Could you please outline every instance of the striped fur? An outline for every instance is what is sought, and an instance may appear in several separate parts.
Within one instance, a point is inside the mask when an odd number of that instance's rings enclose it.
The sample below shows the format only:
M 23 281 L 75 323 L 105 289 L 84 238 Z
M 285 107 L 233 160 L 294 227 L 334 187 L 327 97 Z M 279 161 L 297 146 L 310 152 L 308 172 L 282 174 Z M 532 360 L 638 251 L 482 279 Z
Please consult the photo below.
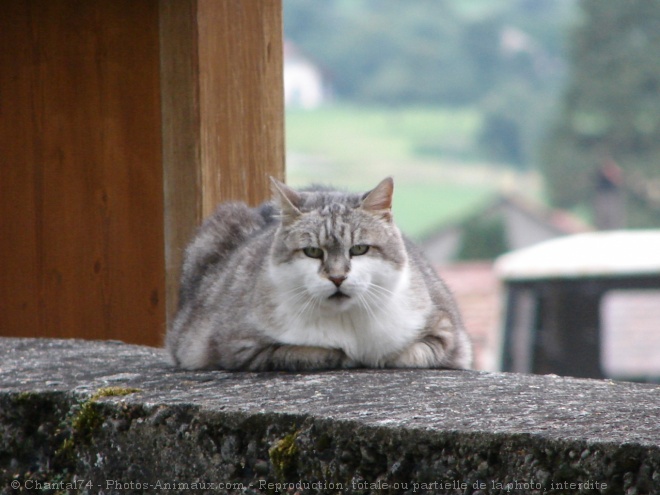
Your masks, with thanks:
M 449 291 L 415 246 L 401 234 L 393 221 L 391 211 L 393 183 L 389 177 L 367 194 L 353 194 L 318 188 L 298 192 L 273 180 L 273 201 L 254 210 L 241 203 L 223 203 L 201 227 L 186 251 L 181 282 L 179 310 L 165 339 L 173 363 L 187 369 L 216 368 L 235 370 L 290 370 L 377 367 L 467 368 L 471 365 L 471 348 L 454 301 Z

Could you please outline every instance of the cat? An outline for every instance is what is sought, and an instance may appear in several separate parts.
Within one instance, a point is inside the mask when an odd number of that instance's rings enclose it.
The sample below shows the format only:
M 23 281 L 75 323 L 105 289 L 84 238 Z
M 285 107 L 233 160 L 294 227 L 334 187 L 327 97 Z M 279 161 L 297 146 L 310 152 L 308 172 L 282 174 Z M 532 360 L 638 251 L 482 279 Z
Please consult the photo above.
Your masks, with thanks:
M 452 295 L 417 247 L 400 232 L 392 217 L 393 180 L 389 177 L 365 194 L 346 193 L 319 187 L 297 191 L 272 178 L 272 201 L 253 209 L 241 203 L 224 203 L 204 222 L 186 250 L 183 263 L 178 311 L 166 337 L 166 345 L 173 364 L 186 369 L 218 369 L 258 371 L 287 370 L 293 371 L 364 367 L 377 368 L 470 368 L 472 356 L 471 346 Z

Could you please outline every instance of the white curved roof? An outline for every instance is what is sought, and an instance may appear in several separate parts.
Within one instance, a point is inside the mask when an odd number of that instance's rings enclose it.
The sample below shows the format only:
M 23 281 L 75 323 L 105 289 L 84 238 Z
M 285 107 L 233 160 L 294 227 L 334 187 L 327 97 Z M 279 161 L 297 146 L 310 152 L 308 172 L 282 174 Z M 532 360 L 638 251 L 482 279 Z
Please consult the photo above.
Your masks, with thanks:
M 523 280 L 528 279 L 598 277 L 633 275 L 644 275 L 660 274 L 660 230 L 629 230 L 617 231 L 592 232 L 562 237 L 541 243 L 500 256 L 495 263 L 495 270 L 499 277 L 508 280 Z

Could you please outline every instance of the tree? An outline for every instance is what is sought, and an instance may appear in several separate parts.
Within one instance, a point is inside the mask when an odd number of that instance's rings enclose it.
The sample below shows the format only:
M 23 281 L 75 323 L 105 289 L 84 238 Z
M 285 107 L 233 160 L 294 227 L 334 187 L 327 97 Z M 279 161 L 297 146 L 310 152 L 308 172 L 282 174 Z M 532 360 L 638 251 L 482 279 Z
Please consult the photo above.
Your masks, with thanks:
M 501 0 L 485 2 L 470 2 L 463 0 L 323 0 L 284 0 L 284 24 L 286 36 L 319 64 L 331 78 L 334 93 L 339 100 L 368 105 L 458 107 L 477 109 L 483 116 L 483 127 L 476 141 L 481 148 L 475 152 L 493 163 L 502 163 L 524 169 L 534 166 L 539 137 L 544 133 L 564 75 L 562 27 L 574 11 L 574 0 Z
M 627 177 L 650 180 L 660 175 L 660 2 L 645 0 L 629 0 L 625 2 L 594 0 L 581 0 L 581 22 L 574 30 L 569 54 L 570 74 L 560 116 L 542 149 L 541 163 L 551 198 L 559 206 L 574 206 L 590 202 L 593 195 L 596 170 L 608 160 L 614 160 L 624 171 Z
M 571 0 L 544 2 L 525 0 L 486 2 L 466 2 L 462 0 L 416 0 L 410 3 L 396 0 L 284 0 L 284 35 L 308 53 L 330 73 L 338 96 L 354 102 L 383 104 L 450 105 L 476 105 L 499 90 L 513 79 L 526 79 L 529 91 L 536 92 L 558 82 L 555 72 L 539 71 L 537 66 L 554 67 L 548 60 L 557 57 L 561 46 L 558 25 L 564 21 Z M 517 34 L 518 47 L 503 47 L 503 35 L 513 32 Z

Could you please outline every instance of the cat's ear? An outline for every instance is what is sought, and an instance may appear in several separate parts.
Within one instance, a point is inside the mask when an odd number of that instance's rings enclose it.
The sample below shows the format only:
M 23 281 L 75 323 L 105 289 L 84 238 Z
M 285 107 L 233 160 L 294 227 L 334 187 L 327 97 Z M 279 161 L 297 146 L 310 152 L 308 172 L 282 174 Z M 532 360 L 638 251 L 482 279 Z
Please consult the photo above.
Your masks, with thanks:
M 282 216 L 282 222 L 285 224 L 289 224 L 302 215 L 301 211 L 299 209 L 301 202 L 301 196 L 294 190 L 272 177 L 270 177 L 271 183 L 271 189 L 273 200 L 280 208 Z
M 392 177 L 388 177 L 380 182 L 375 188 L 364 195 L 360 206 L 363 210 L 368 211 L 388 221 L 392 221 L 392 216 L 391 211 L 394 185 Z

